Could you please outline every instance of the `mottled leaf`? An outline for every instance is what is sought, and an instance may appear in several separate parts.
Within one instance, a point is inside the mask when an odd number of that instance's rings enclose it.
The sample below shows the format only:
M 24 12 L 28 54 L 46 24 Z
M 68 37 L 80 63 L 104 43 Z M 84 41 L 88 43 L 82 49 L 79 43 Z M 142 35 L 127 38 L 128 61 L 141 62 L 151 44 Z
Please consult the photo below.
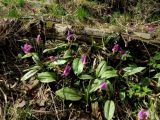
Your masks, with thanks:
M 72 88 L 67 87 L 63 87 L 65 88 L 62 88 L 56 91 L 56 95 L 63 99 L 68 100 L 75 101 L 79 101 L 81 99 L 82 95 L 79 91 Z
M 54 82 L 56 79 L 55 80 L 56 76 L 53 72 L 40 72 L 42 73 L 38 73 L 38 77 L 37 77 L 41 82 L 45 83 Z
M 105 102 L 104 109 L 104 115 L 107 120 L 111 120 L 113 117 L 115 110 L 115 105 L 113 101 L 112 100 L 108 100 Z

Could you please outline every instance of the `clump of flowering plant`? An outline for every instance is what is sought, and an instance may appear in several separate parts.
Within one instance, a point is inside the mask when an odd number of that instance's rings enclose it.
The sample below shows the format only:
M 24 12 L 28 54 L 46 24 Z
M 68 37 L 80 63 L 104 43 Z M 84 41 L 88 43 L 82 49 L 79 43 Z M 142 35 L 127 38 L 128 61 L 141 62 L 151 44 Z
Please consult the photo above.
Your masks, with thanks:
M 31 54 L 25 54 L 25 57 L 22 58 L 31 57 L 36 64 L 30 67 L 27 72 L 21 80 L 27 80 L 33 76 L 37 79 L 44 83 L 54 82 L 59 84 L 55 85 L 58 86 L 55 91 L 55 95 L 65 100 L 74 101 L 79 101 L 83 104 L 85 103 L 87 107 L 91 107 L 90 104 L 94 102 L 97 103 L 97 109 L 104 107 L 104 117 L 109 120 L 110 120 L 114 117 L 115 120 L 117 115 L 117 109 L 114 108 L 118 105 L 125 103 L 124 100 L 129 104 L 128 98 L 139 98 L 145 96 L 139 96 L 143 93 L 146 96 L 149 90 L 148 86 L 143 87 L 138 83 L 140 80 L 137 81 L 138 75 L 146 67 L 140 67 L 134 66 L 126 67 L 126 65 L 129 55 L 128 51 L 124 51 L 120 45 L 116 42 L 113 46 L 112 50 L 111 50 L 114 55 L 114 57 L 107 54 L 101 54 L 105 51 L 101 51 L 102 45 L 96 44 L 94 47 L 99 49 L 97 51 L 93 49 L 89 49 L 88 50 L 88 45 L 73 44 L 74 35 L 72 31 L 68 31 L 66 38 L 70 43 L 62 43 L 54 45 L 49 49 L 45 49 L 42 54 L 37 54 L 37 52 L 41 46 L 41 36 L 37 34 L 37 38 L 34 41 L 33 47 L 37 48 L 37 51 L 34 49 Z M 149 118 L 149 111 L 142 109 L 138 112 L 137 117 L 141 120 L 145 120 Z M 28 53 L 31 51 L 32 45 L 26 44 L 20 48 L 26 53 Z M 120 64 L 116 65 L 117 56 L 121 58 Z M 111 63 L 109 57 L 116 58 L 116 62 L 112 61 Z M 81 54 L 83 50 L 87 50 L 87 54 L 85 53 Z M 124 65 L 122 62 L 126 60 Z M 137 103 L 133 108 L 137 107 Z M 87 49 L 83 48 L 83 47 L 87 47 Z M 62 83 L 63 81 L 63 85 L 59 85 Z M 115 63 L 113 66 L 112 62 Z M 71 75 L 71 70 L 72 72 L 73 75 Z M 104 52 L 109 52 L 108 50 Z M 135 77 L 135 73 L 136 75 L 136 80 Z M 38 56 L 42 55 L 42 57 Z M 129 61 L 129 63 L 133 61 Z M 59 74 L 62 73 L 62 75 Z

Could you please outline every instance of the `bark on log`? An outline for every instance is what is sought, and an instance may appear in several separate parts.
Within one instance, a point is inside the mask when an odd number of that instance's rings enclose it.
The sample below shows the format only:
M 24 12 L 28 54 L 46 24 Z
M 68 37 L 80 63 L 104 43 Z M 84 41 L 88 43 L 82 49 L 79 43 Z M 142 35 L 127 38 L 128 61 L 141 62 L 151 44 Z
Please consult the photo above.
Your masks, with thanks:
M 62 24 L 57 24 L 51 20 L 45 21 L 46 25 L 42 22 L 37 23 L 33 23 L 29 24 L 29 28 L 24 27 L 26 23 L 21 21 L 12 21 L 10 22 L 6 21 L 7 23 L 7 27 L 3 27 L 4 24 L 5 26 L 5 21 L 1 22 L 0 23 L 4 23 L 0 25 L 0 47 L 5 40 L 5 39 L 9 40 L 14 39 L 21 39 L 24 37 L 32 37 L 37 38 L 35 37 L 39 34 L 43 34 L 44 38 L 44 39 L 48 40 L 49 39 L 53 39 L 66 40 L 66 34 L 69 29 L 73 31 L 78 41 L 82 41 L 86 42 L 91 43 L 93 39 L 97 42 L 101 42 L 102 38 L 103 38 L 109 34 L 114 33 L 121 33 L 121 35 L 127 43 L 128 42 L 132 40 L 141 40 L 145 42 L 153 44 L 160 45 L 160 39 L 155 37 L 154 34 L 145 33 L 139 32 L 132 32 L 129 34 L 125 33 L 120 27 L 116 26 L 112 26 L 106 29 L 91 28 L 87 27 L 79 26 L 66 25 Z
M 66 34 L 68 30 L 74 31 L 73 32 L 76 36 L 77 40 L 80 40 L 86 42 L 92 42 L 92 38 L 93 39 L 97 41 L 100 40 L 106 36 L 108 34 L 112 33 L 114 32 L 110 29 L 99 29 L 95 28 L 83 27 L 67 25 L 59 24 L 55 24 L 54 28 L 51 28 L 55 30 L 55 32 L 54 30 L 52 35 L 49 31 L 52 31 L 50 30 L 46 30 L 46 37 L 49 39 L 53 39 L 53 38 L 62 40 L 66 40 Z
M 57 24 L 55 24 L 54 29 L 55 31 L 54 36 L 48 32 L 50 31 L 46 31 L 47 35 L 45 36 L 49 39 L 51 39 L 55 37 L 55 39 L 64 40 L 66 40 L 66 33 L 68 29 L 73 30 L 78 40 L 86 42 L 92 42 L 93 38 L 96 42 L 101 42 L 102 38 L 103 38 L 112 33 L 120 33 L 122 37 L 125 41 L 125 42 L 129 42 L 133 40 L 138 40 L 151 44 L 160 45 L 160 39 L 155 37 L 155 34 L 153 33 L 134 32 L 128 34 L 121 31 L 123 30 L 116 26 L 109 27 L 108 29 L 99 29 L 95 28 L 83 27 L 78 28 L 78 25 L 77 27 L 69 25 Z

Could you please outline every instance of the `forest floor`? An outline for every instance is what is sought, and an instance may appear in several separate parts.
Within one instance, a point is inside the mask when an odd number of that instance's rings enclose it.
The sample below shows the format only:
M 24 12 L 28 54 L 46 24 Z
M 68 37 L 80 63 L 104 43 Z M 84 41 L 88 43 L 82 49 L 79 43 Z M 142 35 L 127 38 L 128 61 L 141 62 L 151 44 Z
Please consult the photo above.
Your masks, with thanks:
M 0 4 L 0 16 L 2 16 L 3 24 L 0 25 L 0 107 L 0 120 L 20 120 L 24 119 L 29 120 L 97 120 L 110 119 L 121 120 L 138 119 L 137 114 L 139 109 L 142 108 L 150 112 L 150 119 L 159 120 L 160 112 L 159 108 L 157 107 L 160 103 L 159 93 L 160 89 L 159 70 L 160 52 L 159 54 L 160 25 L 159 14 L 160 10 L 158 6 L 160 2 L 149 0 L 152 4 L 145 2 L 141 5 L 147 8 L 148 6 L 148 10 L 142 10 L 138 3 L 128 3 L 128 5 L 132 7 L 132 10 L 121 4 L 116 5 L 115 3 L 109 4 L 99 2 L 83 0 L 71 0 L 73 1 L 64 0 L 59 3 L 52 2 L 15 0 L 8 2 L 10 1 L 3 0 Z M 22 48 L 23 44 L 28 43 L 30 38 L 16 36 L 18 27 L 14 26 L 12 20 L 27 20 L 26 27 L 32 23 L 40 21 L 50 20 L 56 24 L 62 24 L 74 26 L 79 29 L 86 27 L 100 29 L 110 29 L 112 32 L 99 43 L 92 42 L 90 45 L 84 42 L 70 41 L 50 40 L 46 40 L 43 50 L 48 51 L 38 56 L 40 60 L 35 59 L 33 55 L 26 54 L 26 57 Z M 81 92 L 83 94 L 73 96 L 68 93 L 62 93 L 71 96 L 68 98 L 58 93 L 61 88 L 69 88 L 67 87 L 73 88 Z M 39 74 L 45 72 L 46 69 L 48 73 L 55 72 L 57 81 L 47 82 L 43 82 L 44 78 L 39 78 Z M 104 70 L 97 67 L 103 62 L 104 59 L 106 61 L 108 68 L 104 65 L 104 69 L 108 71 L 113 72 L 111 77 L 97 75 L 97 71 L 101 72 Z M 29 78 L 30 74 L 24 77 L 26 71 L 35 65 L 43 66 L 39 73 L 34 74 Z M 79 67 L 82 67 L 82 71 L 73 65 L 76 60 L 80 58 L 84 53 L 88 56 L 85 65 L 75 64 Z M 102 91 L 94 84 L 101 85 L 93 82 L 92 79 L 101 81 L 103 79 L 107 84 L 107 90 Z M 72 66 L 69 76 L 64 77 L 64 66 L 66 63 Z M 129 38 L 123 39 L 122 33 L 129 35 L 133 34 L 139 37 L 139 39 L 130 40 Z M 107 106 L 107 107 L 111 112 L 106 111 L 106 105 L 108 100 L 114 101 L 113 107 Z M 37 50 L 37 46 L 33 47 L 34 43 L 30 45 L 34 48 L 33 53 L 37 52 L 41 51 L 42 46 Z M 121 55 L 122 49 L 125 51 L 125 56 Z M 117 44 L 119 45 L 118 50 L 114 51 Z M 17 28 L 12 33 L 11 29 L 13 27 Z M 58 57 L 52 61 L 51 56 Z M 54 64 L 55 65 L 49 64 L 51 60 Z M 37 38 L 38 32 L 37 34 L 33 39 Z M 80 95 L 81 100 L 77 99 Z M 21 78 L 28 79 L 25 81 Z M 40 61 L 40 65 L 36 63 Z M 86 81 L 84 80 L 90 80 L 91 82 Z M 152 42 L 146 42 L 150 40 Z M 50 80 L 54 79 L 46 78 Z

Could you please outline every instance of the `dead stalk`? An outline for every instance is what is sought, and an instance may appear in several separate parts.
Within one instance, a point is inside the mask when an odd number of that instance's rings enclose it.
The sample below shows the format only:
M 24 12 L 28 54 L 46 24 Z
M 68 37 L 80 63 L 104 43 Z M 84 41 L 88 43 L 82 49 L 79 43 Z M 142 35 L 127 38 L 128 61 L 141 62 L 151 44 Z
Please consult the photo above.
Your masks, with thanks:
M 53 105 L 54 105 L 55 112 L 56 114 L 57 120 L 61 120 L 60 119 L 58 115 L 58 111 L 57 110 L 55 101 L 51 90 L 50 93 Z
M 5 119 L 6 117 L 7 105 L 8 104 L 7 101 L 7 96 L 1 88 L 0 89 L 0 90 L 3 95 L 5 102 L 3 115 L 2 120 L 7 120 Z

